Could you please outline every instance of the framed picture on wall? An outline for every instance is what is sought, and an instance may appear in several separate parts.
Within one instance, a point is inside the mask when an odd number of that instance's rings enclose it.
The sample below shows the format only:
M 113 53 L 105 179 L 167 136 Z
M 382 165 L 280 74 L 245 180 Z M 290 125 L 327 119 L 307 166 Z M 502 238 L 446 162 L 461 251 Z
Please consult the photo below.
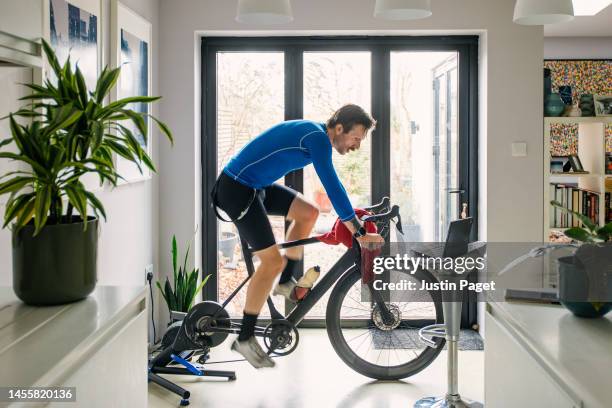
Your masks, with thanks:
M 101 0 L 43 0 L 43 35 L 57 54 L 59 64 L 64 65 L 70 55 L 71 65 L 73 69 L 78 65 L 85 79 L 86 86 L 90 90 L 94 90 L 98 77 L 101 72 L 103 64 L 103 40 L 102 30 L 103 24 Z M 80 179 L 89 191 L 101 191 L 104 187 L 97 175 L 87 174 Z M 53 84 L 56 79 L 45 58 L 40 73 L 34 75 L 34 81 L 41 83 L 48 78 Z
M 121 72 L 115 88 L 111 93 L 111 99 L 116 100 L 133 96 L 151 96 L 151 50 L 152 32 L 151 23 L 118 1 L 111 0 L 111 67 L 121 67 Z M 145 138 L 131 122 L 124 122 L 124 126 L 129 126 L 138 141 L 150 157 L 152 153 L 151 133 L 151 121 L 146 114 L 151 114 L 149 105 L 142 103 L 133 103 L 126 107 L 142 114 L 146 124 L 149 141 Z M 118 155 L 116 161 L 117 169 L 124 179 L 118 183 L 129 183 L 149 179 L 152 175 L 146 166 L 141 166 L 142 173 L 135 164 L 129 162 Z
M 93 90 L 103 63 L 103 58 L 101 4 L 101 0 L 43 0 L 43 34 L 56 53 L 60 64 L 64 64 L 69 55 L 73 69 L 77 64 L 84 75 L 88 89 Z M 52 82 L 54 74 L 43 64 L 43 78 L 49 78 Z

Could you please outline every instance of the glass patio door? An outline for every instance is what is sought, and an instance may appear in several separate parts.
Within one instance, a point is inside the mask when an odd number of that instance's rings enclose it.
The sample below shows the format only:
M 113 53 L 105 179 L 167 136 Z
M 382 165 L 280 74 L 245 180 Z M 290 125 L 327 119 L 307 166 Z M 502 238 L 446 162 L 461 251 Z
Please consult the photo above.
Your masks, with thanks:
M 444 241 L 449 222 L 458 218 L 458 207 L 457 196 L 454 192 L 459 184 L 459 148 L 457 108 L 458 103 L 457 72 L 457 52 L 420 52 L 403 51 L 390 53 L 391 76 L 390 105 L 391 109 L 390 154 L 391 200 L 400 206 L 405 240 L 409 242 L 432 241 Z
M 202 40 L 202 118 L 203 240 L 202 245 L 203 271 L 214 273 L 204 290 L 205 298 L 223 302 L 247 274 L 234 224 L 218 222 L 207 197 L 219 173 L 231 157 L 250 140 L 269 127 L 285 120 L 306 118 L 324 123 L 334 110 L 346 103 L 356 103 L 372 113 L 377 122 L 377 128 L 368 135 L 360 150 L 342 156 L 334 152 L 334 164 L 355 208 L 366 206 L 390 195 L 393 204 L 400 205 L 405 241 L 444 241 L 449 223 L 459 217 L 462 202 L 468 204 L 468 215 L 475 217 L 474 230 L 477 231 L 477 46 L 476 37 L 368 37 L 212 38 Z M 313 234 L 327 232 L 336 218 L 336 214 L 312 166 L 286 176 L 281 182 L 301 192 L 322 210 Z M 344 251 L 344 247 L 317 244 L 305 247 L 303 268 L 319 265 L 324 273 Z M 246 292 L 244 288 L 228 306 L 231 317 L 241 316 Z M 306 317 L 321 325 L 327 301 L 325 297 Z M 277 242 L 284 241 L 286 221 L 279 217 L 271 217 Z M 463 325 L 476 321 L 475 307 L 463 307 L 469 315 Z M 277 296 L 274 301 L 280 311 L 289 311 L 289 307 Z

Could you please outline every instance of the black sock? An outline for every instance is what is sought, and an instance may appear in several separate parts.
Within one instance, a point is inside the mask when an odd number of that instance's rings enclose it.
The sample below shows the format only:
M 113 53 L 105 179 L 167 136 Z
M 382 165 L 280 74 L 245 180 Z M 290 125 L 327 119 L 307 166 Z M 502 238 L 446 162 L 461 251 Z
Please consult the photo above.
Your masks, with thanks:
M 244 313 L 242 321 L 241 330 L 238 337 L 238 341 L 243 341 L 247 340 L 254 335 L 255 326 L 257 321 L 258 315 L 254 314 L 249 314 L 245 312 Z
M 294 271 L 296 270 L 298 266 L 299 260 L 294 260 L 287 258 L 287 263 L 282 273 L 281 274 L 279 281 L 280 284 L 285 283 L 291 280 L 291 279 L 294 275 Z

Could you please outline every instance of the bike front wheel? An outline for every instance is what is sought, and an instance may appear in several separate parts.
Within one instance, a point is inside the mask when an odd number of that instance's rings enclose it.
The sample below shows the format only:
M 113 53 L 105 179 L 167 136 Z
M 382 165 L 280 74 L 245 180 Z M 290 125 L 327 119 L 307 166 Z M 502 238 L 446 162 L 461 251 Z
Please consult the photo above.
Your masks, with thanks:
M 326 325 L 329 338 L 336 352 L 343 361 L 354 370 L 368 377 L 380 380 L 395 380 L 412 376 L 427 367 L 438 356 L 446 341 L 442 338 L 436 339 L 436 347 L 429 347 L 419 340 L 418 331 L 421 327 L 443 321 L 442 305 L 438 295 L 422 291 L 406 291 L 383 294 L 384 304 L 393 319 L 383 318 L 380 309 L 383 304 L 374 302 L 368 297 L 369 288 L 361 283 L 361 274 L 358 268 L 352 267 L 340 280 L 331 293 L 326 312 Z M 420 286 L 422 279 L 433 283 L 435 279 L 429 272 L 422 271 L 413 275 L 402 273 L 402 279 L 412 280 Z

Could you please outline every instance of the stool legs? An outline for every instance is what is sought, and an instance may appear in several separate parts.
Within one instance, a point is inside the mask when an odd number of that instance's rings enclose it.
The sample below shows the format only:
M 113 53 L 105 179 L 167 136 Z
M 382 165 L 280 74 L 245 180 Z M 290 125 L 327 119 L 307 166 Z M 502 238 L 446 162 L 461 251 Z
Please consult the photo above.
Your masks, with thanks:
M 458 344 L 460 329 L 461 309 L 462 305 L 460 301 L 457 300 L 449 302 L 443 302 L 443 310 L 445 322 L 445 336 L 448 349 L 447 376 L 447 392 L 445 396 L 437 397 L 426 397 L 419 400 L 415 403 L 414 408 L 482 408 L 484 404 L 466 399 L 462 399 L 458 391 Z

